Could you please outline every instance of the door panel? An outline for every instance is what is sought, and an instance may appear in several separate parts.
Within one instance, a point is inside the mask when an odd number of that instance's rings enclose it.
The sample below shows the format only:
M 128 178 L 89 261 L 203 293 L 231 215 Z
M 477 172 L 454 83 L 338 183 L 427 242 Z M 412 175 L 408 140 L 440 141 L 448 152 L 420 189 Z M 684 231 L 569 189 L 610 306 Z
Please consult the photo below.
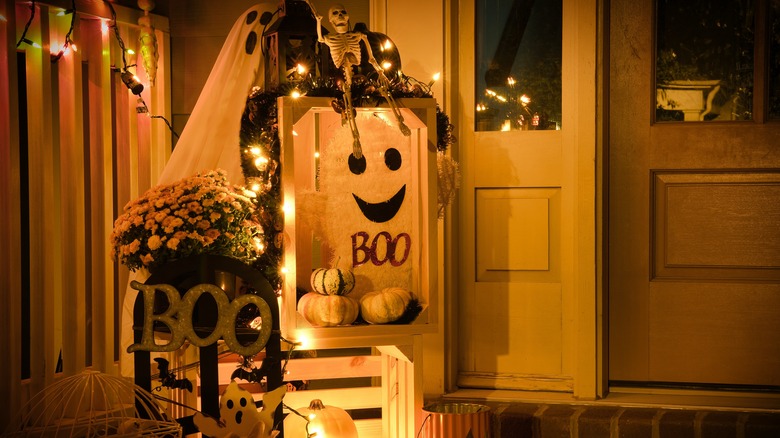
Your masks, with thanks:
M 780 174 L 780 124 L 763 122 L 767 114 L 756 112 L 750 121 L 722 121 L 721 117 L 697 121 L 655 123 L 658 93 L 654 88 L 654 2 L 650 0 L 613 1 L 610 5 L 609 174 L 609 376 L 613 383 L 644 382 L 679 384 L 780 386 L 780 192 L 777 181 Z M 762 89 L 757 86 L 754 109 L 764 111 Z M 755 72 L 764 72 L 762 57 L 757 56 Z M 766 35 L 757 34 L 760 48 Z
M 477 1 L 459 1 L 459 84 L 458 142 L 462 179 L 459 195 L 459 262 L 458 387 L 563 391 L 586 397 L 595 398 L 596 386 L 586 376 L 596 376 L 596 316 L 587 310 L 578 311 L 577 300 L 583 296 L 582 309 L 595 309 L 595 221 L 594 214 L 595 111 L 595 67 L 596 3 L 581 1 L 544 2 L 523 0 L 478 2 L 481 8 L 489 4 L 510 13 L 495 13 L 486 19 L 488 37 L 502 40 L 482 59 L 475 59 L 475 41 L 485 36 L 475 29 Z M 528 48 L 520 36 L 547 46 L 540 52 L 543 66 L 518 60 Z M 559 16 L 537 23 L 539 8 L 558 7 Z M 563 30 L 554 38 L 544 38 L 542 33 L 557 25 Z M 557 50 L 558 60 L 546 57 Z M 580 369 L 581 381 L 574 380 Z

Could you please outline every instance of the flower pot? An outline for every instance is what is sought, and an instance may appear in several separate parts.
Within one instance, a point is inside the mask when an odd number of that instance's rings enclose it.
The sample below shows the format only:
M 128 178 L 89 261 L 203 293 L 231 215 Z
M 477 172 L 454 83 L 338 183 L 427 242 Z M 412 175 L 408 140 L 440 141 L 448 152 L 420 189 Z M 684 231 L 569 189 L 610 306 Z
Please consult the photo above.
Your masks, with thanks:
M 422 436 L 428 438 L 491 438 L 491 417 L 490 406 L 470 403 L 438 402 L 426 406 L 422 409 L 426 416 L 421 429 Z

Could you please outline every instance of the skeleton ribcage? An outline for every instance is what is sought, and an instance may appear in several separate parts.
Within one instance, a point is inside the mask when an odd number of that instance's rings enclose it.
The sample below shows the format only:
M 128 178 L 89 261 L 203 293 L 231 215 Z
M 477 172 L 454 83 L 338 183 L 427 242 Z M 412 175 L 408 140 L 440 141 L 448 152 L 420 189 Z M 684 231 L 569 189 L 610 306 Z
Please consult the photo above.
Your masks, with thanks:
M 361 35 L 357 33 L 348 33 L 328 36 L 327 41 L 334 64 L 340 69 L 347 60 L 351 64 L 360 64 L 361 60 L 361 52 L 360 47 Z

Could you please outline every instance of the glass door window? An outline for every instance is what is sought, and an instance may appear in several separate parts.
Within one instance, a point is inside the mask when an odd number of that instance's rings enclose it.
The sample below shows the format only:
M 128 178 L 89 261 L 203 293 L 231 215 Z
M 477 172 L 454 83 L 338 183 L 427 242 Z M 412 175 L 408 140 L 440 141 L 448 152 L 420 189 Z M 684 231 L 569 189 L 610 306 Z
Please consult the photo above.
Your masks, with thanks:
M 476 37 L 475 41 L 476 59 L 476 131 L 545 130 L 561 129 L 561 117 L 562 1 L 486 0 L 476 2 Z

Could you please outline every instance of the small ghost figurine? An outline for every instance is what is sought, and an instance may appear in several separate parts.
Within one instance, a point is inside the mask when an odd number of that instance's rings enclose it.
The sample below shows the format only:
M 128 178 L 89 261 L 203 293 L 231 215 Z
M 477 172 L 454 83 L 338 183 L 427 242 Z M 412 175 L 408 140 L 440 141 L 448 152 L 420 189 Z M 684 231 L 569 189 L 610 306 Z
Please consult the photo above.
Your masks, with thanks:
M 206 436 L 217 438 L 272 438 L 279 434 L 279 430 L 273 430 L 274 419 L 273 415 L 288 388 L 284 385 L 263 395 L 263 411 L 258 411 L 251 393 L 244 390 L 233 379 L 220 398 L 220 420 L 205 416 L 199 412 L 194 415 L 193 420 L 198 429 Z

